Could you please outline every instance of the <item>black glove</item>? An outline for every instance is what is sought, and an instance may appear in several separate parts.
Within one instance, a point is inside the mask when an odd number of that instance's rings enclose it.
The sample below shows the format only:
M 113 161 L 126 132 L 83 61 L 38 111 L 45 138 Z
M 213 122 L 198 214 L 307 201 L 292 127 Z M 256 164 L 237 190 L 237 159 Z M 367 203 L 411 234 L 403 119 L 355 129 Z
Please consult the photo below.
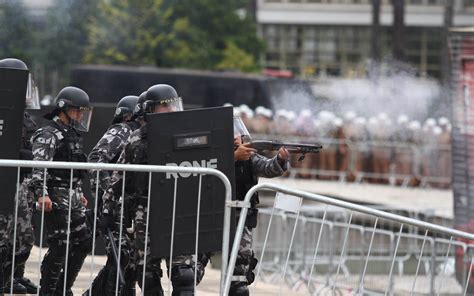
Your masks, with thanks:
M 104 214 L 100 219 L 99 224 L 99 228 L 103 235 L 108 235 L 108 231 L 109 229 L 113 231 L 114 230 L 116 226 L 115 223 L 115 219 L 112 215 L 108 214 Z

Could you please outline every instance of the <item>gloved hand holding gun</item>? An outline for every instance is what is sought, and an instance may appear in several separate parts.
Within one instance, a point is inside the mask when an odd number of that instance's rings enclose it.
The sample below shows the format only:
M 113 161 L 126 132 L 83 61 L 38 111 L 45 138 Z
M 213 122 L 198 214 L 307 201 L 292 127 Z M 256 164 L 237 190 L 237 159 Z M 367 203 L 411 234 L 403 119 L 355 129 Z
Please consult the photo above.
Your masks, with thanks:
M 267 151 L 278 151 L 282 148 L 288 152 L 298 153 L 302 154 L 297 161 L 302 161 L 307 153 L 318 153 L 322 149 L 322 145 L 318 143 L 312 144 L 291 143 L 287 143 L 278 141 L 262 140 L 252 140 L 250 134 L 242 120 L 239 116 L 234 116 L 234 151 L 240 146 L 238 145 L 243 145 L 247 149 L 246 153 L 253 153 L 250 148 L 254 149 L 258 152 Z

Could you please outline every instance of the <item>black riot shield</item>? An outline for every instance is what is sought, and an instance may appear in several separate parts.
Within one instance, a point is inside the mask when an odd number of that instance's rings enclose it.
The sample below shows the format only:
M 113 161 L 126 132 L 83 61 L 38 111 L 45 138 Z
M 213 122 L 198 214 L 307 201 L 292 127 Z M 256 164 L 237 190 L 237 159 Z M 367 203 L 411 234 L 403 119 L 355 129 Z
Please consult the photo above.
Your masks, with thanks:
M 28 78 L 28 71 L 24 70 L 6 69 L 0 68 L 0 159 L 19 159 L 20 154 L 23 116 L 25 107 L 25 101 Z M 17 174 L 18 170 L 15 168 L 10 168 L 0 167 L 0 188 L 2 188 L 2 193 L 0 197 L 0 213 L 13 213 L 14 197 L 16 193 Z
M 147 115 L 148 129 L 148 158 L 150 164 L 171 166 L 198 167 L 207 167 L 216 168 L 224 173 L 233 185 L 235 173 L 233 155 L 233 112 L 231 107 L 221 107 L 178 112 Z M 151 192 L 150 221 L 151 251 L 152 255 L 163 258 L 169 257 L 172 228 L 173 207 L 175 179 L 177 182 L 173 256 L 177 255 L 194 254 L 197 216 L 197 209 L 199 189 L 199 175 L 166 173 L 168 174 L 153 174 Z M 211 252 L 221 250 L 222 244 L 223 223 L 225 204 L 225 189 L 223 183 L 216 176 L 202 176 L 199 223 L 199 253 Z

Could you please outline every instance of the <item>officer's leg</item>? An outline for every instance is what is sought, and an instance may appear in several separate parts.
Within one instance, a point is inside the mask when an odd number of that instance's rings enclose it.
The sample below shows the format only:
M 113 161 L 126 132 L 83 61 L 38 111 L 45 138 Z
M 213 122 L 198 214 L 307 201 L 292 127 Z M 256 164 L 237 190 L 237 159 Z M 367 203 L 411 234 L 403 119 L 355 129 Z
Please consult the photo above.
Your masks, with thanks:
M 3 292 L 4 284 L 4 277 L 6 277 L 6 274 L 4 272 L 4 264 L 6 263 L 9 252 L 9 234 L 8 230 L 9 226 L 9 217 L 6 216 L 8 215 L 0 214 L 0 294 L 4 293 Z
M 54 295 L 56 288 L 57 283 L 59 278 L 65 261 L 66 249 L 66 245 L 64 240 L 57 239 L 53 237 L 52 239 L 48 239 L 49 248 L 43 259 L 41 266 L 40 295 Z
M 193 259 L 194 255 L 181 255 L 173 258 L 173 262 L 171 270 L 171 279 L 173 287 L 173 291 L 172 295 L 177 296 L 183 296 L 194 295 L 194 279 L 195 275 L 194 271 L 195 267 L 195 263 Z M 205 266 L 207 265 L 209 256 L 206 254 L 198 254 L 197 268 L 196 281 L 196 285 L 198 285 L 202 279 L 204 275 L 205 270 Z M 169 259 L 166 263 L 167 263 L 168 273 L 170 269 L 169 264 Z
M 228 295 L 235 296 L 244 296 L 249 295 L 248 285 L 252 284 L 255 278 L 253 271 L 257 264 L 257 260 L 254 256 L 252 249 L 252 233 L 249 227 L 245 226 L 239 248 L 239 250 L 235 266 L 233 275 L 234 275 L 230 290 Z
M 125 284 L 127 283 L 131 284 L 128 286 L 134 286 L 135 282 L 134 275 L 129 270 L 132 266 L 131 257 L 132 259 L 132 251 L 130 241 L 126 233 L 122 234 L 122 240 L 120 244 L 121 245 L 120 268 L 121 271 L 124 276 Z M 118 258 L 115 258 L 110 239 L 107 235 L 107 251 L 108 257 L 106 266 L 108 271 L 105 284 L 104 295 L 114 295 L 117 287 L 117 263 Z M 117 252 L 118 251 L 119 239 L 119 234 L 115 231 L 112 233 Z M 119 280 L 118 290 L 121 291 L 124 289 Z
M 145 273 L 144 278 L 145 276 L 145 284 L 143 288 L 143 265 L 139 264 L 137 266 L 137 280 L 139 285 L 143 292 L 143 295 L 148 296 L 160 296 L 164 295 L 161 283 L 162 272 L 160 264 L 161 264 L 161 259 L 157 258 L 150 258 L 149 260 L 147 255 L 147 261 Z
M 91 237 L 85 240 L 74 244 L 68 258 L 67 274 L 66 283 L 66 295 L 72 295 L 71 290 L 72 287 L 82 267 L 84 261 L 87 255 L 91 250 Z M 64 288 L 64 270 L 61 274 L 61 278 L 58 280 L 56 292 L 60 291 L 61 296 Z
M 148 296 L 159 296 L 163 295 L 163 290 L 161 284 L 162 271 L 161 268 L 161 259 L 151 257 L 150 250 L 150 238 L 146 234 L 146 221 L 147 213 L 145 205 L 147 200 L 143 199 L 137 206 L 135 213 L 135 253 L 137 265 L 137 280 L 140 287 L 144 292 L 143 295 Z M 145 251 L 147 252 L 147 258 L 145 274 L 143 274 L 143 270 L 145 264 L 144 259 Z M 144 288 L 142 285 L 143 275 L 145 276 L 145 283 Z M 145 250 L 145 239 L 147 239 L 147 249 Z
M 92 239 L 90 231 L 86 223 L 86 218 L 84 213 L 81 209 L 77 209 L 71 212 L 71 228 L 70 243 L 69 247 L 66 286 L 66 292 L 72 294 L 70 291 L 80 270 L 87 255 L 92 250 Z M 64 286 L 64 271 L 63 271 L 60 278 L 57 283 L 57 292 L 63 292 Z
M 8 221 L 0 221 L 0 227 L 3 230 L 1 235 L 4 247 L 2 252 L 3 254 L 2 266 L 3 270 L 2 281 L 2 285 L 3 289 L 0 290 L 0 294 L 2 291 L 10 293 L 11 289 L 12 285 L 14 294 L 24 294 L 28 291 L 23 285 L 17 282 L 15 278 L 13 279 L 13 283 L 11 283 L 12 272 L 13 242 L 13 238 L 14 230 L 13 223 L 16 223 L 17 221 L 13 221 L 13 218 L 10 214 L 9 217 L 5 216 L 1 219 L 8 219 Z M 21 237 L 22 223 L 17 223 L 21 225 L 17 229 L 17 234 L 16 255 L 21 247 L 18 237 Z M 15 266 L 17 266 L 17 262 L 15 260 Z M 18 221 L 21 219 L 18 216 Z M 15 255 L 15 259 L 17 258 Z
M 9 250 L 7 245 L 0 245 L 0 296 L 3 292 L 4 286 L 4 277 L 6 277 L 6 275 L 4 271 L 4 265 L 7 257 L 9 253 Z
M 25 264 L 28 259 L 34 243 L 34 234 L 32 224 L 32 216 L 33 212 L 29 204 L 28 194 L 30 194 L 25 185 L 22 185 L 20 192 L 20 200 L 18 212 L 17 244 L 15 258 L 15 269 L 14 276 L 15 280 L 26 288 L 29 294 L 37 294 L 37 286 L 29 279 L 24 276 Z
M 34 283 L 29 279 L 24 276 L 25 266 L 26 262 L 29 257 L 31 249 L 31 247 L 24 252 L 15 256 L 15 261 L 14 280 L 16 285 L 19 286 L 19 285 L 23 286 L 26 290 L 28 294 L 36 294 L 38 288 L 36 284 Z

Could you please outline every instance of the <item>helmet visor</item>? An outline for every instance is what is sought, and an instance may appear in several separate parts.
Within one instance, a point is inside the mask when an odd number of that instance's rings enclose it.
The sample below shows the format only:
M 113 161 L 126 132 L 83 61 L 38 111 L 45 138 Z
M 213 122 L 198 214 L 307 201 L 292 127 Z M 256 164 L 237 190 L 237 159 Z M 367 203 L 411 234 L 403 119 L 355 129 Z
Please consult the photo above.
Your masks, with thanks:
M 91 107 L 73 107 L 68 110 L 68 114 L 70 118 L 71 124 L 71 126 L 78 130 L 82 131 L 87 132 L 89 131 L 90 123 L 92 115 L 93 108 Z
M 25 101 L 27 110 L 28 109 L 40 109 L 39 96 L 38 89 L 33 79 L 31 74 L 29 74 L 28 83 L 26 93 L 26 97 Z
M 183 107 L 182 100 L 179 96 L 178 98 L 175 98 L 163 100 L 155 102 L 151 101 L 146 101 L 144 104 L 144 108 L 146 111 L 146 113 L 159 113 L 174 112 L 183 111 Z
M 242 143 L 246 143 L 251 141 L 251 136 L 242 120 L 239 116 L 235 116 L 233 117 L 234 131 L 234 138 L 241 137 L 242 139 Z

